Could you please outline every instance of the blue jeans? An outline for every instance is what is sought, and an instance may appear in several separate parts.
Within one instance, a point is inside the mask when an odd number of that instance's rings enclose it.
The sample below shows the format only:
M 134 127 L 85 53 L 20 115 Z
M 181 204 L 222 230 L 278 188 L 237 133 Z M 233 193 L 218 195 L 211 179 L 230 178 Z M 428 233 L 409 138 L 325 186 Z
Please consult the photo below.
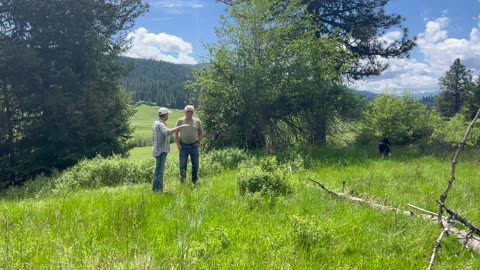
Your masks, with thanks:
M 154 188 L 152 188 L 154 192 L 163 192 L 163 177 L 165 169 L 165 165 L 166 161 L 167 153 L 162 153 L 158 156 L 154 158 L 156 158 L 156 165 L 154 174 L 153 187 Z
M 183 181 L 186 177 L 187 167 L 188 156 L 190 155 L 192 166 L 192 183 L 196 183 L 198 179 L 199 161 L 199 151 L 198 144 L 182 144 L 182 147 L 179 153 L 180 173 Z

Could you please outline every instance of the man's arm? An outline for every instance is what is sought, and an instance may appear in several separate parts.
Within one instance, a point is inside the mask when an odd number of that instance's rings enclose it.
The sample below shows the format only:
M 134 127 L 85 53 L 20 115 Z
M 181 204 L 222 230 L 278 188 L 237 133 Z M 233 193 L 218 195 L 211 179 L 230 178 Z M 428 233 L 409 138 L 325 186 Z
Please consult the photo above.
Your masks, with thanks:
M 174 134 L 176 144 L 179 151 L 181 150 L 181 145 L 180 141 L 179 132 L 176 132 L 175 135 Z M 176 126 L 179 126 L 181 124 L 180 121 L 181 123 L 180 119 L 178 120 L 177 121 Z

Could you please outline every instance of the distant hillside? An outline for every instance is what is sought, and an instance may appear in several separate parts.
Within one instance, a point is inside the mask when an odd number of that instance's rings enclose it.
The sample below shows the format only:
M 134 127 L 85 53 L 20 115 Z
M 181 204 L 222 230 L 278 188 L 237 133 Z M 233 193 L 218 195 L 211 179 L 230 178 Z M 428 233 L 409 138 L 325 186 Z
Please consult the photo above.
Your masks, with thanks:
M 365 97 L 365 99 L 369 102 L 374 100 L 378 94 L 371 92 L 367 91 L 357 90 L 358 94 L 364 97 Z
M 118 60 L 129 67 L 130 71 L 125 79 L 121 83 L 127 90 L 134 93 L 134 101 L 138 102 L 141 101 L 171 108 L 181 109 L 188 103 L 191 93 L 185 89 L 184 84 L 191 79 L 192 70 L 196 68 L 200 68 L 204 65 L 189 65 L 175 64 L 163 61 L 122 57 Z M 436 93 L 431 92 L 417 94 L 414 96 L 430 108 L 433 106 L 433 100 Z M 368 91 L 357 91 L 359 95 L 363 96 L 369 102 L 375 99 L 378 94 Z
M 191 78 L 192 70 L 197 66 L 176 64 L 162 61 L 122 57 L 118 60 L 129 67 L 130 71 L 125 79 L 120 83 L 129 91 L 134 92 L 134 101 L 143 101 L 161 106 L 166 106 L 170 108 L 182 108 L 187 104 L 190 92 L 185 89 L 184 83 Z

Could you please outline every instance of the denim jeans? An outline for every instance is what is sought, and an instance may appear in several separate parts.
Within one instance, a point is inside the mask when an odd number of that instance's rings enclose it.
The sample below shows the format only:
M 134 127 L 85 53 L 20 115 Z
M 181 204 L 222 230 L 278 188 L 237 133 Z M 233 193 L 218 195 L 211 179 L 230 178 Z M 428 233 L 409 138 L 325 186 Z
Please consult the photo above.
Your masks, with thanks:
M 184 178 L 185 180 L 187 170 L 187 166 L 188 156 L 190 155 L 192 166 L 192 183 L 196 183 L 198 179 L 199 161 L 199 151 L 198 144 L 182 144 L 182 147 L 179 153 L 180 173 L 183 181 Z
M 165 169 L 165 165 L 166 161 L 167 153 L 161 153 L 160 155 L 156 157 L 156 165 L 154 174 L 153 187 L 154 188 L 152 188 L 154 192 L 163 192 L 163 177 Z

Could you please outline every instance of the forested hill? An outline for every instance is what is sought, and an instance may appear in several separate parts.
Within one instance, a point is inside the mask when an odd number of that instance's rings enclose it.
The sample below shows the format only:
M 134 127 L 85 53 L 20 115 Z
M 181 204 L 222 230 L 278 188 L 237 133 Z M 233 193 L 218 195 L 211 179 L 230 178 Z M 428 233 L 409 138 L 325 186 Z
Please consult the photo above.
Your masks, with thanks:
M 166 106 L 170 108 L 183 108 L 188 100 L 190 92 L 185 89 L 184 83 L 191 78 L 192 69 L 198 66 L 175 64 L 162 61 L 122 57 L 118 60 L 131 68 L 126 78 L 122 81 L 122 85 L 129 91 L 134 92 L 134 101 L 140 101 L 151 102 L 161 106 Z
M 127 76 L 121 83 L 128 91 L 134 92 L 134 102 L 143 101 L 149 103 L 153 103 L 159 106 L 165 106 L 171 108 L 175 108 L 179 109 L 184 107 L 188 101 L 188 98 L 191 93 L 185 89 L 184 85 L 187 80 L 191 79 L 192 69 L 201 67 L 201 65 L 191 65 L 175 64 L 163 61 L 131 58 L 127 57 L 121 57 L 118 61 L 130 67 L 130 71 Z M 428 93 L 425 98 L 421 94 L 414 96 L 429 107 L 433 105 L 433 93 Z M 358 91 L 359 95 L 364 96 L 367 101 L 372 101 L 378 94 L 368 91 Z

